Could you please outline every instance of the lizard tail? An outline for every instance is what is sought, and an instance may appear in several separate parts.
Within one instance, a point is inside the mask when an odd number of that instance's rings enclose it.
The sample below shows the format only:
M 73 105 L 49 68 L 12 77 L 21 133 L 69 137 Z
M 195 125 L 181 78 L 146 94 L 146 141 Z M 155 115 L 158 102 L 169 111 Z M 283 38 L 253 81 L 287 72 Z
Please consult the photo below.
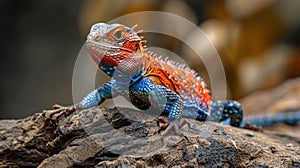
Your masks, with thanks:
M 245 118 L 240 125 L 240 127 L 246 126 L 244 125 L 247 124 L 247 123 L 254 126 L 264 127 L 265 126 L 269 126 L 277 124 L 281 124 L 284 123 L 290 125 L 294 125 L 300 122 L 300 111 L 290 111 L 288 112 L 283 112 L 271 114 L 265 114 L 248 117 L 245 117 Z

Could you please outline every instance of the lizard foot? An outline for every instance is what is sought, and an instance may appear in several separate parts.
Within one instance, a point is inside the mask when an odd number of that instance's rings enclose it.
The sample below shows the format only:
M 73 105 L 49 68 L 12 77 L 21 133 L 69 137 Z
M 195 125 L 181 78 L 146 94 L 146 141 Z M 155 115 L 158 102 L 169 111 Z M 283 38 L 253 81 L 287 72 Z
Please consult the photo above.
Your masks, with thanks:
M 52 110 L 44 110 L 43 112 L 46 118 L 46 119 L 54 121 L 57 121 L 62 115 L 66 115 L 75 111 L 78 109 L 78 106 L 74 105 L 65 107 L 66 106 L 62 106 L 60 105 L 56 104 L 52 106 Z
M 157 123 L 160 128 L 160 130 L 159 131 L 162 136 L 164 136 L 170 132 L 170 131 L 174 130 L 176 135 L 185 137 L 189 142 L 191 140 L 180 130 L 183 126 L 188 125 L 189 129 L 191 129 L 193 127 L 191 123 L 187 120 L 185 119 L 180 123 L 178 125 L 178 121 L 180 120 L 176 120 L 169 122 L 164 118 L 162 117 L 160 117 L 157 119 Z
M 164 130 L 166 130 L 166 129 L 169 125 L 169 123 L 166 119 L 162 117 L 158 117 L 156 121 L 158 126 L 160 127 L 159 131 L 157 132 L 160 132 Z
M 257 132 L 262 132 L 263 131 L 262 127 L 260 127 L 254 126 L 247 122 L 248 123 L 244 123 L 246 124 L 241 128 L 245 129 L 250 130 Z

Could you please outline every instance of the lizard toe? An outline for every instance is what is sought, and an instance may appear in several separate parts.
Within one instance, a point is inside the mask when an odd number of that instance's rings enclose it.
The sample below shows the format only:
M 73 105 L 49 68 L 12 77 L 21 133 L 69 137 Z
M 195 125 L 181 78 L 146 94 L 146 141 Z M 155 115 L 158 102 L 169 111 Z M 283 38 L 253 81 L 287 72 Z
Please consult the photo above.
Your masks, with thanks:
M 52 108 L 52 110 L 44 110 L 43 112 L 46 119 L 47 120 L 56 121 L 60 120 L 58 119 L 64 115 L 66 115 L 75 111 L 76 110 L 76 106 L 70 106 L 66 107 L 59 105 L 53 105 Z

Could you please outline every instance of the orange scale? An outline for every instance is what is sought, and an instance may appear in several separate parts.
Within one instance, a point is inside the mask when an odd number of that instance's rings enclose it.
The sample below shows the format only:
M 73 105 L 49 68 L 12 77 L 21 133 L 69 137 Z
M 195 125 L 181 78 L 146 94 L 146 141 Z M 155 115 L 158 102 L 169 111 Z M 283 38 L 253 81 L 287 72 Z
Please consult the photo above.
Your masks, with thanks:
M 195 72 L 189 69 L 174 65 L 166 62 L 159 59 L 155 59 L 150 56 L 146 58 L 147 66 L 145 76 L 151 78 L 156 85 L 160 85 L 165 87 L 177 93 L 184 99 L 188 101 L 193 100 L 200 106 L 210 105 L 211 99 L 210 93 L 208 89 L 206 89 L 206 85 L 204 81 L 201 81 L 195 78 L 196 75 Z

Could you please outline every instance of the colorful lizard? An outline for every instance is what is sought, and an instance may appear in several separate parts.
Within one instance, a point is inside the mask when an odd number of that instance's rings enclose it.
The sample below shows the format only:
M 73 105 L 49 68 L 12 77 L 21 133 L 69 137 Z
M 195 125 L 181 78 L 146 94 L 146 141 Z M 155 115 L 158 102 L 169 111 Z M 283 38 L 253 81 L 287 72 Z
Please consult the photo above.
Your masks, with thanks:
M 86 45 L 88 51 L 90 55 L 102 71 L 112 78 L 112 79 L 87 95 L 80 103 L 69 107 L 65 107 L 56 105 L 46 113 L 47 117 L 54 120 L 64 114 L 70 113 L 78 109 L 88 108 L 100 104 L 106 99 L 112 98 L 118 95 L 121 95 L 127 98 L 138 108 L 144 110 L 149 108 L 150 106 L 162 111 L 167 115 L 168 123 L 173 123 L 173 121 L 181 117 L 193 118 L 199 121 L 205 121 L 207 120 L 221 122 L 237 127 L 241 125 L 243 118 L 242 106 L 236 101 L 213 101 L 205 83 L 201 77 L 194 71 L 184 65 L 172 61 L 166 58 L 164 59 L 146 50 L 145 41 L 141 35 L 141 31 L 134 32 L 135 26 L 130 28 L 120 24 L 112 24 L 98 23 L 93 25 L 87 38 Z

